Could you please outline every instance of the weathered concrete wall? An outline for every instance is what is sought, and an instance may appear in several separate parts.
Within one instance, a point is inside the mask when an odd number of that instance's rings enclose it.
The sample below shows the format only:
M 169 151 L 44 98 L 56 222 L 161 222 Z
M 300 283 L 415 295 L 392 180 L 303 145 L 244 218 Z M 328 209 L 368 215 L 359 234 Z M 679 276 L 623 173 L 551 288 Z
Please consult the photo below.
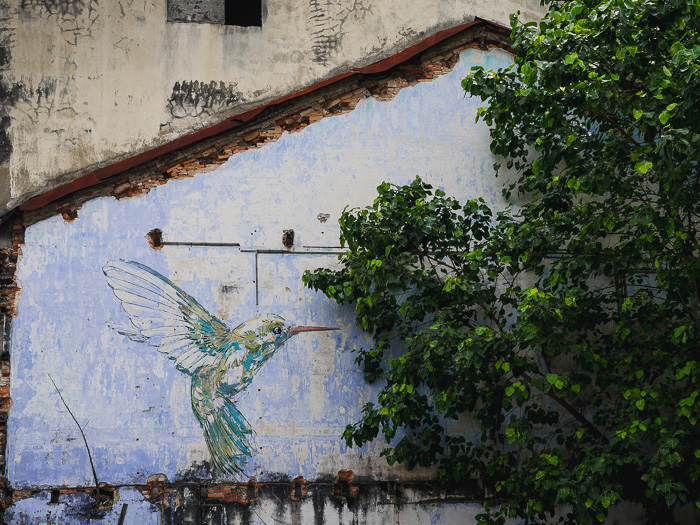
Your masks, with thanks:
M 22 293 L 12 331 L 12 405 L 8 427 L 8 479 L 17 501 L 5 514 L 9 523 L 20 523 L 21 516 L 68 515 L 88 496 L 64 494 L 71 487 L 88 487 L 92 482 L 90 464 L 79 432 L 50 381 L 52 377 L 76 418 L 84 425 L 99 480 L 114 486 L 147 486 L 156 474 L 163 474 L 176 487 L 196 483 L 195 493 L 202 498 L 202 487 L 228 481 L 230 476 L 217 475 L 190 401 L 190 379 L 154 348 L 131 340 L 108 326 L 126 324 L 129 318 L 105 280 L 102 267 L 118 259 L 142 262 L 170 279 L 231 327 L 260 313 L 273 312 L 300 325 L 338 326 L 341 331 L 296 335 L 258 372 L 249 388 L 235 397 L 235 404 L 255 430 L 255 445 L 244 476 L 256 476 L 255 490 L 300 476 L 312 483 L 333 481 L 341 469 L 352 469 L 360 493 L 367 497 L 367 522 L 385 523 L 384 514 L 403 513 L 402 523 L 428 523 L 448 514 L 466 519 L 477 512 L 463 493 L 449 506 L 396 507 L 387 488 L 372 493 L 371 482 L 431 480 L 433 472 L 390 467 L 380 456 L 381 443 L 350 450 L 338 439 L 345 425 L 358 419 L 362 405 L 376 394 L 377 387 L 364 384 L 349 348 L 369 343 L 355 326 L 353 313 L 302 287 L 300 276 L 305 269 L 334 264 L 338 240 L 337 219 L 345 205 L 358 206 L 372 202 L 375 187 L 385 180 L 404 184 L 420 174 L 437 186 L 462 198 L 482 196 L 494 207 L 503 207 L 498 183 L 492 178 L 487 128 L 473 123 L 478 102 L 464 98 L 459 82 L 474 63 L 496 68 L 511 60 L 506 52 L 470 49 L 451 73 L 400 91 L 390 102 L 363 99 L 352 112 L 326 118 L 294 134 L 283 133 L 276 142 L 234 155 L 218 170 L 153 188 L 146 196 L 130 199 L 99 198 L 82 206 L 78 218 L 54 216 L 28 227 L 18 272 Z M 262 512 L 288 523 L 305 523 L 311 520 L 294 521 L 288 498 L 274 511 L 274 501 L 246 507 L 249 518 L 224 518 L 234 511 L 209 508 L 230 490 L 219 487 L 204 496 L 212 517 L 207 523 L 265 522 Z M 320 523 L 344 523 L 359 519 L 341 491 L 341 501 L 333 512 L 314 507 L 310 496 L 299 504 Z M 135 493 L 126 491 L 135 511 L 147 514 L 140 524 L 155 520 L 164 506 L 141 503 Z M 162 230 L 165 245 L 154 251 L 145 235 L 156 228 Z M 293 250 L 282 247 L 282 231 L 291 228 L 296 232 Z M 52 508 L 48 491 L 30 498 L 32 490 L 61 489 Z M 120 505 L 117 501 L 109 512 L 112 520 Z M 425 490 L 411 501 L 429 499 Z
M 238 27 L 219 24 L 167 22 L 168 8 L 167 0 L 17 0 L 0 0 L 0 214 L 33 196 L 97 168 L 148 150 L 245 110 L 296 91 L 347 70 L 380 60 L 438 31 L 479 17 L 508 25 L 508 13 L 520 9 L 526 18 L 536 19 L 541 9 L 538 0 L 511 0 L 497 3 L 480 0 L 436 0 L 409 2 L 402 0 L 306 0 L 302 1 L 264 0 L 263 27 Z M 174 17 L 178 2 L 171 2 L 170 13 Z M 215 1 L 197 3 L 204 9 Z M 218 20 L 222 14 L 213 12 L 212 18 Z

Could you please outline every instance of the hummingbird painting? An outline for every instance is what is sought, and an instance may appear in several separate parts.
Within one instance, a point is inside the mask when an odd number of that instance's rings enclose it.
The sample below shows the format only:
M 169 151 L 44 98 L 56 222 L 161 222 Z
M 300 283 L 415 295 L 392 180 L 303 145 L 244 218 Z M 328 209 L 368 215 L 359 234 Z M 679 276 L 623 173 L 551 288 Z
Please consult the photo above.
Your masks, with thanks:
M 151 345 L 172 360 L 178 371 L 191 376 L 191 401 L 192 409 L 201 427 L 214 464 L 222 474 L 234 477 L 243 471 L 246 462 L 252 454 L 252 427 L 235 405 L 235 396 L 249 386 L 258 370 L 293 336 L 303 332 L 334 330 L 336 328 L 292 326 L 281 317 L 273 314 L 260 315 L 246 321 L 232 329 L 210 314 L 194 299 L 161 274 L 138 262 L 112 261 L 103 268 L 107 282 L 130 318 L 130 327 L 111 327 L 134 341 Z

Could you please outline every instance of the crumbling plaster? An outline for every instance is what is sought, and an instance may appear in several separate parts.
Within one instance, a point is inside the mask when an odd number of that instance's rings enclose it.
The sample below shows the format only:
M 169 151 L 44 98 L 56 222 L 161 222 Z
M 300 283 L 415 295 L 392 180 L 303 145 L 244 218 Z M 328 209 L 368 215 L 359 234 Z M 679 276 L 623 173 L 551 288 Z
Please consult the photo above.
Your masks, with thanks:
M 150 149 L 264 103 L 295 92 L 343 72 L 381 60 L 445 28 L 456 26 L 477 17 L 507 25 L 509 13 L 521 9 L 525 18 L 535 19 L 542 10 L 537 0 L 491 2 L 480 0 L 294 0 L 265 0 L 263 28 L 211 24 L 166 22 L 167 0 L 23 0 L 16 2 L 0 1 L 0 107 L 0 213 L 5 213 L 32 197 L 93 170 Z

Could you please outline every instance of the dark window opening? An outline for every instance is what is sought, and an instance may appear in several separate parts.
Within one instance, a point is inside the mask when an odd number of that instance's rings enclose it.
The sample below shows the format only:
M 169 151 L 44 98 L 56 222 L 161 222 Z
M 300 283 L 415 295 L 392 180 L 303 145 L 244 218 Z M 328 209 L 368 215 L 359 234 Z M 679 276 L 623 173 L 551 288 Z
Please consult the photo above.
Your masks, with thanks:
M 225 25 L 245 26 L 248 27 L 253 26 L 262 27 L 262 0 L 225 0 Z

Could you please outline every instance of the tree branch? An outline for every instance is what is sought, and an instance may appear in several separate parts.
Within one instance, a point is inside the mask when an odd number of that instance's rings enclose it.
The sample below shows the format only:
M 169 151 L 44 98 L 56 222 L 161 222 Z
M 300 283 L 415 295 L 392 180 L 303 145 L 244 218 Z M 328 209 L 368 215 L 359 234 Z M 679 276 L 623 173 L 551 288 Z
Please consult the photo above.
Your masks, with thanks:
M 606 436 L 577 410 L 562 398 L 551 392 L 546 392 L 545 394 L 552 399 L 569 413 L 585 427 L 596 435 L 600 441 L 606 444 L 610 443 L 609 442 Z M 526 372 L 521 375 L 532 385 L 534 380 Z
M 47 371 L 47 374 L 58 394 L 63 404 L 78 427 L 81 434 L 86 447 L 88 456 L 94 479 L 95 483 L 96 491 L 96 496 L 99 495 L 99 484 L 93 460 L 87 440 L 83 429 L 68 406 L 56 384 L 50 374 Z

